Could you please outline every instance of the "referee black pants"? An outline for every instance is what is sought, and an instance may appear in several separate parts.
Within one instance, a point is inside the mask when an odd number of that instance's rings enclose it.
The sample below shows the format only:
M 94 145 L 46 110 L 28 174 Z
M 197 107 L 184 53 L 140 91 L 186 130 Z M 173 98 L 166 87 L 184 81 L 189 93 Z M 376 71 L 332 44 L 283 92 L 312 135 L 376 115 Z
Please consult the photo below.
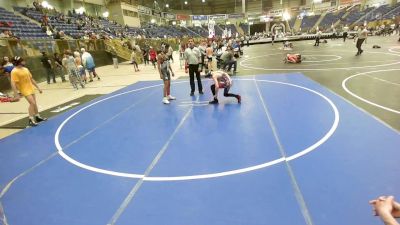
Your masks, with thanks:
M 361 47 L 365 39 L 358 38 L 356 45 L 356 46 L 358 50 L 357 54 L 361 54 L 362 50 Z
M 195 91 L 194 75 L 196 74 L 196 78 L 198 83 L 198 88 L 199 92 L 202 92 L 203 88 L 202 87 L 201 76 L 200 78 L 199 64 L 189 64 L 189 72 L 190 80 L 191 92 L 194 93 Z

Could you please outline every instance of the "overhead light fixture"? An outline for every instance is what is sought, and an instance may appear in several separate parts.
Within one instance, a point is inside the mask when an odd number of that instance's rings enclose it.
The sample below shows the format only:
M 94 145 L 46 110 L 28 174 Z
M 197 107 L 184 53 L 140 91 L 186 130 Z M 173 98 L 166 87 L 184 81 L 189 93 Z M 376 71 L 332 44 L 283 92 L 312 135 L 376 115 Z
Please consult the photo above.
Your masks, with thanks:
M 186 5 L 189 3 L 186 1 L 183 3 Z
M 107 11 L 103 13 L 103 17 L 105 17 L 105 18 L 109 17 L 109 12 Z
M 169 4 L 164 5 L 168 8 L 169 8 Z
M 85 8 L 83 7 L 78 8 L 76 11 L 78 14 L 83 14 L 85 12 Z
M 205 0 L 202 0 L 203 3 L 205 3 Z
M 151 19 L 151 23 L 155 23 L 157 21 L 155 19 Z
M 288 11 L 285 11 L 282 16 L 283 20 L 285 21 L 289 21 L 291 18 L 290 13 L 289 15 Z
M 40 4 L 45 8 L 47 8 L 49 4 L 47 1 L 44 1 Z

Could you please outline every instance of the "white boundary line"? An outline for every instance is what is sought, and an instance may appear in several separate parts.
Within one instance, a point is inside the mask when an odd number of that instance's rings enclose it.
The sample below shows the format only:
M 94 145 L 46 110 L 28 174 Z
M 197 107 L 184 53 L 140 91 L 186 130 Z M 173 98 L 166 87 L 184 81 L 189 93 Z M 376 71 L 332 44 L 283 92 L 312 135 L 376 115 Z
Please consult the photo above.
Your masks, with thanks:
M 342 57 L 337 55 L 303 55 L 305 59 L 305 60 L 301 62 L 308 63 L 323 62 L 328 62 L 335 61 L 341 59 L 342 59 Z M 326 60 L 322 60 L 312 61 L 308 61 L 306 56 L 331 56 L 335 57 L 337 58 Z
M 244 64 L 244 62 L 257 58 L 263 58 L 267 56 L 280 55 L 282 55 L 282 53 L 277 53 L 279 54 L 269 54 L 247 58 L 241 61 L 240 64 L 241 66 L 246 68 L 259 70 L 274 71 L 314 71 L 335 70 L 342 70 L 357 69 L 372 68 L 389 66 L 393 65 L 400 64 L 400 60 L 397 62 L 385 64 L 376 65 L 372 66 L 350 67 L 320 68 L 268 68 L 258 67 L 248 66 Z M 400 57 L 400 55 L 399 54 L 395 54 L 382 52 L 367 52 L 370 53 L 392 55 Z M 303 51 L 306 52 L 310 52 L 308 51 Z
M 396 54 L 400 54 L 400 50 L 400 46 L 397 46 L 389 48 L 389 52 L 396 53 Z M 392 49 L 398 49 L 399 51 L 396 51 Z
M 355 78 L 353 77 L 361 76 L 367 74 L 375 73 L 380 72 L 395 71 L 399 71 L 400 69 L 389 69 L 385 70 L 381 70 L 358 73 L 349 77 L 348 77 L 342 81 L 342 86 L 345 91 L 349 94 L 358 99 L 366 103 L 382 109 L 398 114 L 400 114 L 400 111 L 392 109 L 388 107 L 383 106 L 368 100 L 363 98 L 349 90 L 346 84 L 349 80 Z
M 335 118 L 331 128 L 319 141 L 296 154 L 292 155 L 288 157 L 284 157 L 261 164 L 249 167 L 228 171 L 216 173 L 186 176 L 162 177 L 147 177 L 142 174 L 125 173 L 102 169 L 91 166 L 81 163 L 70 157 L 64 152 L 62 147 L 59 142 L 59 136 L 63 127 L 64 127 L 66 123 L 78 114 L 86 109 L 106 100 L 130 93 L 143 90 L 160 86 L 164 84 L 162 84 L 149 86 L 117 94 L 92 103 L 92 104 L 86 106 L 71 115 L 61 123 L 56 132 L 54 138 L 55 144 L 61 157 L 62 157 L 69 162 L 77 166 L 87 170 L 99 173 L 115 176 L 131 178 L 138 178 L 147 181 L 176 181 L 189 180 L 213 178 L 218 177 L 238 174 L 252 171 L 264 168 L 286 161 L 290 161 L 303 156 L 314 150 L 328 140 L 333 134 L 337 128 L 339 123 L 339 112 L 336 106 L 329 98 L 318 92 L 302 86 L 283 82 L 267 80 L 256 80 L 262 82 L 280 84 L 298 88 L 308 91 L 319 96 L 329 103 L 334 113 Z M 245 81 L 253 81 L 256 79 L 239 79 Z M 172 83 L 174 84 L 187 83 L 186 81 Z

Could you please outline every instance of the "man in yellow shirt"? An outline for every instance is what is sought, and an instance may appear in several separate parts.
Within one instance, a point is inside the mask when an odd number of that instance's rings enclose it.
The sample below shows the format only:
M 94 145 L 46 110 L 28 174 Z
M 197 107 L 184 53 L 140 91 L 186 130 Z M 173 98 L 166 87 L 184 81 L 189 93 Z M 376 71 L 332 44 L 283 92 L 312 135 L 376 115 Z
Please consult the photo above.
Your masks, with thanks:
M 41 94 L 42 90 L 38 86 L 36 82 L 32 77 L 32 75 L 29 70 L 25 66 L 25 62 L 23 58 L 16 56 L 13 61 L 15 68 L 11 72 L 11 85 L 14 92 L 15 100 L 20 98 L 18 91 L 25 97 L 29 104 L 28 113 L 29 111 L 29 121 L 28 126 L 37 126 L 39 122 L 47 120 L 47 119 L 40 116 L 38 110 L 37 104 L 35 96 L 35 86 Z

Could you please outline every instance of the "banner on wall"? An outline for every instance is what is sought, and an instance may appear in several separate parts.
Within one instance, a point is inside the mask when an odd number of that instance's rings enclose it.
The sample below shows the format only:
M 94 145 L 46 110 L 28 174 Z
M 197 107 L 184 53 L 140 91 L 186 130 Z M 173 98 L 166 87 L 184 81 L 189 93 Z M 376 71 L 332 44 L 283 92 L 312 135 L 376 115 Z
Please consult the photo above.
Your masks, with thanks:
M 176 15 L 175 14 L 163 12 L 163 14 L 162 12 L 163 16 L 165 19 L 174 20 L 176 19 Z
M 208 24 L 209 38 L 213 38 L 215 35 L 215 27 L 214 29 L 215 25 L 215 21 L 214 20 L 210 20 Z
M 228 18 L 243 18 L 244 16 L 244 14 L 240 13 L 236 13 L 238 14 L 230 14 L 229 13 Z
M 177 20 L 189 20 L 190 18 L 190 16 L 188 15 L 181 14 L 177 14 L 176 17 Z
M 340 0 L 340 5 L 347 5 L 356 4 L 360 4 L 361 2 L 361 0 Z
M 206 15 L 192 15 L 192 20 L 208 20 L 208 16 Z
M 223 20 L 227 18 L 227 15 L 225 14 L 217 14 L 213 15 L 209 15 L 209 19 L 212 20 Z
M 138 13 L 142 14 L 151 15 L 152 15 L 152 11 L 151 8 L 146 7 L 144 6 L 138 5 Z
M 160 11 L 156 10 L 152 10 L 152 15 L 158 17 L 162 17 L 162 15 Z

